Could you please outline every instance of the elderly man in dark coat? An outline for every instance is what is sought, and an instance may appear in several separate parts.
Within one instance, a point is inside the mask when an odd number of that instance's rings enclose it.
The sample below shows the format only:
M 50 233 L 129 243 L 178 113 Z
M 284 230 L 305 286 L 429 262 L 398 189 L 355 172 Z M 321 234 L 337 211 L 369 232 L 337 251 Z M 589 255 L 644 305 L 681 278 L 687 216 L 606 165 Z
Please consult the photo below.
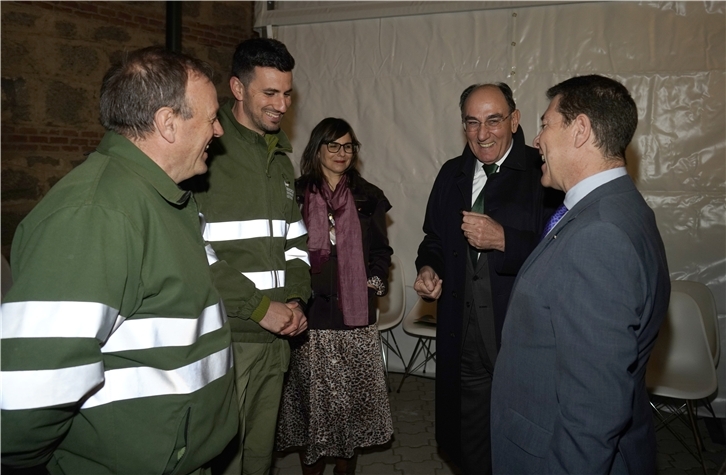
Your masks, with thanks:
M 419 247 L 416 263 L 418 275 L 413 287 L 421 297 L 438 300 L 436 407 L 436 440 L 466 475 L 491 473 L 489 405 L 493 370 L 499 345 L 502 326 L 511 290 L 518 270 L 539 241 L 544 225 L 562 201 L 562 193 L 544 189 L 540 182 L 542 161 L 536 149 L 526 146 L 511 88 L 504 83 L 469 86 L 461 95 L 460 104 L 467 143 L 462 155 L 446 162 L 439 173 L 430 194 L 423 229 L 426 235 Z

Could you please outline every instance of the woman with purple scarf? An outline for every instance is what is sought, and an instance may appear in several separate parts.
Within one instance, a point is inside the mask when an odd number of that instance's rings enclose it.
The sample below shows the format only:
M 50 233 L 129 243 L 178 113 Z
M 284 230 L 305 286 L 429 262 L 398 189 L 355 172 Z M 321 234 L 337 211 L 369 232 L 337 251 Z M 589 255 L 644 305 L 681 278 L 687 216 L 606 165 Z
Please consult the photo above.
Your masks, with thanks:
M 312 295 L 306 312 L 309 331 L 291 342 L 292 354 L 283 394 L 276 439 L 278 450 L 296 446 L 305 448 L 300 454 L 303 475 L 323 474 L 326 456 L 335 458 L 334 474 L 355 473 L 355 449 L 389 442 L 393 431 L 376 322 L 375 298 L 385 294 L 392 250 L 388 243 L 385 214 L 391 207 L 383 192 L 362 178 L 356 168 L 360 145 L 350 125 L 342 119 L 326 118 L 314 128 L 301 160 L 301 176 L 296 182 L 297 197 L 307 229 L 312 281 Z

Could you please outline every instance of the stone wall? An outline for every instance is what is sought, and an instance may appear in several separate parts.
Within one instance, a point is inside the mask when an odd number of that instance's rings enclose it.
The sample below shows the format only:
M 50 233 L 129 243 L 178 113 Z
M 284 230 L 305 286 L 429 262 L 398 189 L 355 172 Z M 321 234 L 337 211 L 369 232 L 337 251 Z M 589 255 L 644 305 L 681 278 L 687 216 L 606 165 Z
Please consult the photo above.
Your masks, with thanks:
M 1 236 L 2 254 L 9 258 L 10 245 L 17 225 L 58 180 L 80 163 L 92 152 L 104 133 L 98 119 L 99 92 L 103 75 L 123 52 L 147 46 L 165 44 L 166 2 L 105 2 L 61 1 L 7 2 L 1 2 L 2 39 L 1 60 L 2 115 L 0 144 L 2 157 L 1 218 Z M 219 1 L 186 1 L 182 3 L 182 49 L 186 53 L 211 63 L 218 73 L 215 82 L 221 100 L 231 95 L 227 83 L 234 48 L 241 41 L 253 36 L 253 2 Z

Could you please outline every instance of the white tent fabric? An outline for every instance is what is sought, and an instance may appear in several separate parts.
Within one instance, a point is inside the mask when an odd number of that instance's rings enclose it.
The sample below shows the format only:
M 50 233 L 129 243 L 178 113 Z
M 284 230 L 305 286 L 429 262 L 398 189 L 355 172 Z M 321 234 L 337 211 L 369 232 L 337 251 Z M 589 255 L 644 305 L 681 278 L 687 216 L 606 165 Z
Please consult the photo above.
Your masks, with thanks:
M 361 157 L 363 177 L 382 188 L 391 202 L 389 234 L 394 251 L 406 265 L 406 282 L 414 282 L 414 264 L 428 194 L 441 164 L 461 153 L 465 142 L 458 107 L 460 91 L 474 83 L 505 81 L 512 87 L 522 116 L 522 127 L 530 144 L 539 127 L 539 118 L 547 107 L 546 88 L 572 76 L 595 73 L 617 78 L 629 88 L 639 108 L 639 127 L 627 153 L 628 171 L 655 212 L 666 247 L 672 279 L 697 280 L 707 284 L 715 295 L 722 323 L 726 322 L 726 50 L 726 2 L 275 2 L 275 11 L 266 11 L 266 2 L 258 2 L 256 26 L 284 42 L 295 58 L 293 105 L 282 126 L 292 138 L 296 166 L 313 127 L 326 116 L 348 119 L 362 143 Z M 726 394 L 726 363 L 719 366 L 720 393 Z M 722 415 L 726 415 L 726 398 L 720 396 L 716 406 Z M 409 309 L 416 295 L 408 285 Z

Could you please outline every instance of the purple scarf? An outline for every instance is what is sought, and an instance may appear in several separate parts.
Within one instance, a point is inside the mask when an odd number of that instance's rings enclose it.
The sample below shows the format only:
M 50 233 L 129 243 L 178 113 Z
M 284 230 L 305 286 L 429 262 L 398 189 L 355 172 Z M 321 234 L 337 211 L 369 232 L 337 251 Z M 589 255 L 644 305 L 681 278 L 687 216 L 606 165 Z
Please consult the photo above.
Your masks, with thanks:
M 311 193 L 308 187 L 305 192 L 305 203 L 303 207 L 303 216 L 308 232 L 308 246 L 312 272 L 319 273 L 323 264 L 329 259 L 331 248 L 329 232 L 330 223 L 328 217 L 328 210 L 332 209 L 334 217 L 338 264 L 338 297 L 339 307 L 342 312 L 346 326 L 359 327 L 368 325 L 368 303 L 367 274 L 363 255 L 361 230 L 353 195 L 347 184 L 347 178 L 344 174 L 333 192 L 325 185 L 315 193 Z

